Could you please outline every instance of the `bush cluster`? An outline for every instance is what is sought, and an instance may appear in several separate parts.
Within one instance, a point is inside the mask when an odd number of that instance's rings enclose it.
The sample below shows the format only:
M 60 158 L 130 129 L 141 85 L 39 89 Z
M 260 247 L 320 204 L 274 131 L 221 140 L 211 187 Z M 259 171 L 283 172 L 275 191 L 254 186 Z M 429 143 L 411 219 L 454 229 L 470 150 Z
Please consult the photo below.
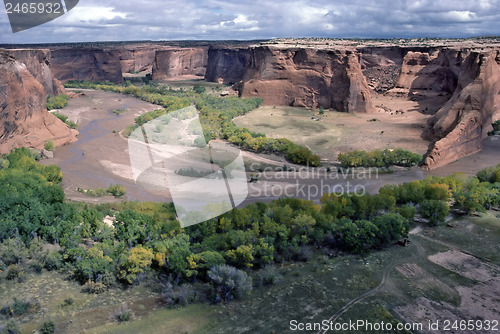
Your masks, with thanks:
M 65 94 L 61 94 L 53 97 L 47 96 L 46 102 L 46 106 L 47 110 L 60 109 L 64 108 L 68 104 L 69 100 L 69 96 Z
M 395 150 L 386 149 L 384 150 L 375 150 L 368 152 L 362 150 L 345 153 L 341 153 L 338 155 L 338 159 L 342 167 L 346 168 L 351 167 L 388 167 L 392 165 L 398 166 L 409 167 L 420 164 L 422 160 L 422 156 L 402 149 L 393 149 Z

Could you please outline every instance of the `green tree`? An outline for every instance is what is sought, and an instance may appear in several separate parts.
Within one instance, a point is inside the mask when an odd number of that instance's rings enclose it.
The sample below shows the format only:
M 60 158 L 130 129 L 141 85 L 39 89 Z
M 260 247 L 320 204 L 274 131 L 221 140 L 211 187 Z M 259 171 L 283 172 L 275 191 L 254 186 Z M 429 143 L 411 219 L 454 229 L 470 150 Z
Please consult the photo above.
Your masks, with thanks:
M 449 207 L 448 203 L 443 201 L 437 200 L 426 200 L 421 202 L 419 206 L 419 212 L 422 216 L 424 218 L 428 219 L 431 225 L 437 225 L 442 222 L 444 222 L 449 212 Z
M 217 302 L 222 301 L 226 302 L 236 298 L 241 298 L 252 290 L 252 279 L 243 271 L 227 265 L 217 265 L 208 271 L 208 276 L 214 289 L 214 301 Z
M 151 249 L 145 248 L 141 246 L 138 246 L 131 249 L 127 257 L 127 255 L 122 256 L 122 260 L 120 264 L 120 269 L 118 270 L 117 277 L 122 280 L 130 284 L 134 283 L 139 275 L 147 270 L 151 266 L 153 258 L 153 253 Z

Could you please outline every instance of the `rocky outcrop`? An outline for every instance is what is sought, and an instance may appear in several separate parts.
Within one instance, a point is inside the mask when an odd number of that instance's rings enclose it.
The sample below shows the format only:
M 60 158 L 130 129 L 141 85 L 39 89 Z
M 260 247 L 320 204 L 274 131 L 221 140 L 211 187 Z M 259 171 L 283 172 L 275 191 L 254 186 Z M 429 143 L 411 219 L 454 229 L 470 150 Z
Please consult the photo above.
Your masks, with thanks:
M 71 48 L 54 48 L 52 51 L 52 57 L 51 66 L 54 76 L 60 81 L 65 82 L 72 80 L 107 81 L 118 83 L 123 81 L 121 61 L 117 53 L 107 49 L 102 49 L 90 47 L 75 47 Z
M 202 79 L 205 77 L 208 55 L 206 47 L 200 47 L 196 48 L 180 48 L 155 51 L 154 63 L 152 69 L 152 76 L 153 80 L 166 80 L 184 76 L 195 76 Z
M 155 58 L 157 48 L 151 45 L 138 45 L 140 46 L 121 47 L 110 51 L 111 55 L 119 59 L 122 73 L 130 73 L 147 72 L 151 72 Z
M 459 76 L 457 82 L 457 87 L 451 99 L 429 120 L 428 127 L 423 135 L 435 140 L 426 157 L 425 164 L 430 169 L 445 165 L 458 159 L 482 150 L 482 142 L 484 138 L 491 129 L 492 122 L 500 119 L 500 60 L 499 51 L 479 52 L 470 52 L 460 65 Z
M 60 81 L 54 78 L 51 67 L 51 54 L 50 50 L 44 49 L 12 49 L 3 51 L 12 56 L 17 60 L 25 64 L 28 71 L 33 75 L 35 79 L 43 85 L 45 94 L 53 96 L 65 93 L 65 90 Z
M 359 55 L 361 68 L 370 88 L 379 93 L 384 93 L 395 87 L 400 76 L 405 50 L 400 47 L 390 46 L 386 47 L 366 47 L 357 49 Z
M 284 105 L 315 108 L 324 107 L 346 112 L 370 112 L 374 110 L 365 78 L 362 73 L 357 54 L 352 50 L 321 50 L 309 48 L 276 48 L 265 46 L 260 46 L 247 49 L 210 49 L 206 80 L 228 83 L 239 82 L 241 96 L 250 97 L 255 96 L 263 98 L 265 104 L 272 105 Z
M 156 52 L 159 46 L 149 45 L 134 45 L 128 46 L 118 47 L 114 49 L 110 49 L 109 51 L 112 57 L 116 57 L 120 61 L 121 69 L 122 73 L 126 73 L 151 72 L 154 63 L 155 57 Z
M 457 82 L 460 71 L 461 64 L 467 53 L 460 50 L 441 48 L 432 48 L 424 51 L 408 50 L 403 59 L 400 75 L 395 86 L 397 88 L 408 90 L 409 97 L 414 100 L 419 100 L 426 99 L 440 95 L 449 95 L 453 94 L 457 86 Z
M 205 79 L 206 81 L 230 84 L 234 84 L 243 80 L 245 72 L 249 65 L 252 52 L 250 48 L 223 48 L 211 47 L 208 51 L 207 69 Z
M 76 132 L 48 112 L 45 107 L 46 99 L 46 87 L 50 87 L 53 78 L 47 73 L 39 72 L 35 69 L 45 69 L 44 65 L 37 66 L 33 63 L 29 66 L 13 57 L 9 51 L 0 50 L 0 119 L 0 152 L 4 153 L 9 152 L 13 147 L 25 146 L 37 148 L 42 148 L 47 140 L 52 139 L 56 145 L 62 145 L 76 140 Z M 40 83 L 36 78 L 42 78 Z

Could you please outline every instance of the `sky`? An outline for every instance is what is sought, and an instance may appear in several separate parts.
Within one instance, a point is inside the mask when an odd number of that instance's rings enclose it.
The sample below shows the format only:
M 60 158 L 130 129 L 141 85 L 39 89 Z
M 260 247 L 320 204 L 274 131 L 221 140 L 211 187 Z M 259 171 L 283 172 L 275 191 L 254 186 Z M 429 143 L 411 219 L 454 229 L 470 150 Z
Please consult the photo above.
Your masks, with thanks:
M 134 1 L 120 0 L 80 0 L 79 4 L 66 14 L 52 21 L 22 32 L 12 33 L 5 7 L 0 10 L 0 43 L 49 43 L 142 40 L 229 40 L 268 39 L 280 37 L 378 38 L 453 37 L 466 37 L 500 35 L 500 0 L 322 0 L 310 1 L 302 0 L 276 1 L 203 0 L 167 1 L 153 0 Z

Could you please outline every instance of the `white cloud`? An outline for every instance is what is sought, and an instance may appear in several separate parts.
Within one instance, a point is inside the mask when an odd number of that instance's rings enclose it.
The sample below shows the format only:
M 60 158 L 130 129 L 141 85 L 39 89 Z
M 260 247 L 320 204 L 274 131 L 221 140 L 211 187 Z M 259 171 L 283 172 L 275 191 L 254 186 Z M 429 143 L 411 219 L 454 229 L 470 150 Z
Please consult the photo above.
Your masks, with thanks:
M 175 0 L 149 0 L 137 1 L 115 0 L 85 0 L 64 16 L 44 25 L 12 35 L 5 13 L 0 13 L 0 42 L 19 43 L 69 42 L 76 41 L 110 40 L 221 39 L 261 39 L 286 36 L 294 37 L 311 36 L 342 37 L 405 37 L 491 35 L 500 35 L 500 0 L 335 0 L 297 0 L 281 1 L 255 0 L 251 2 L 236 0 L 185 0 L 181 5 Z

